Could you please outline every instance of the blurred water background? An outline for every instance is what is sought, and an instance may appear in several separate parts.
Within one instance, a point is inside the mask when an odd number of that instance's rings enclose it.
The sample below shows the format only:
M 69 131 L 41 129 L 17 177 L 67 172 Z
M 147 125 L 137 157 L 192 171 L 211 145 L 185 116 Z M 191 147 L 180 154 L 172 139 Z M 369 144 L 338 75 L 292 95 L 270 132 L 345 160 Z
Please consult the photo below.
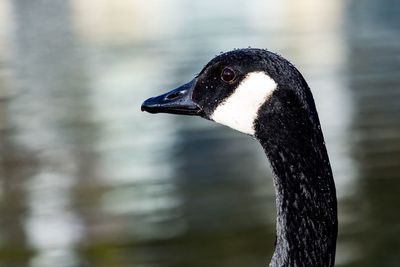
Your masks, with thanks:
M 259 145 L 248 137 L 202 119 L 162 115 L 154 116 L 140 112 L 140 104 L 146 98 L 173 88 L 190 80 L 218 52 L 249 46 L 266 48 L 284 55 L 300 69 L 314 93 L 334 172 L 339 200 L 340 229 L 337 252 L 337 266 L 400 266 L 400 0 L 275 1 L 241 0 L 164 1 L 150 0 L 68 0 L 0 0 L 0 267 L 78 267 L 82 266 L 127 267 L 268 266 L 275 239 L 275 198 L 268 164 Z

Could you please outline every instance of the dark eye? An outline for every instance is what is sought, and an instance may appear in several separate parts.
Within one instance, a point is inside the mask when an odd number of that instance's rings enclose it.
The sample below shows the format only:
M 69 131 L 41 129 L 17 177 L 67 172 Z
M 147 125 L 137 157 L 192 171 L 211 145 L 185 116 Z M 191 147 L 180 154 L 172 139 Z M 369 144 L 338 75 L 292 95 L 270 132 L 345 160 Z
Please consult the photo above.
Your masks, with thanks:
M 233 69 L 232 69 L 228 67 L 227 67 L 225 68 L 224 68 L 221 74 L 221 79 L 225 82 L 231 82 L 235 79 L 236 75 Z

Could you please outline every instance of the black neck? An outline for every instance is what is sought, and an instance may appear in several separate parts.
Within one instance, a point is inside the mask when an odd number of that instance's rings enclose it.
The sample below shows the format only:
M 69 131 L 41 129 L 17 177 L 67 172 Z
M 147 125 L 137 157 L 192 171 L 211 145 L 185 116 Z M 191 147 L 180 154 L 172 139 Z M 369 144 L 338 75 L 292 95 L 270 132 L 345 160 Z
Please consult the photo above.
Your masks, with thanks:
M 278 90 L 265 105 L 261 108 L 259 117 L 256 122 L 256 137 L 263 147 L 270 162 L 275 175 L 274 181 L 276 193 L 277 217 L 277 238 L 275 251 L 270 266 L 334 266 L 337 231 L 337 209 L 335 187 L 329 160 L 314 103 L 310 91 L 306 92 L 307 105 L 301 104 L 298 96 L 291 91 Z

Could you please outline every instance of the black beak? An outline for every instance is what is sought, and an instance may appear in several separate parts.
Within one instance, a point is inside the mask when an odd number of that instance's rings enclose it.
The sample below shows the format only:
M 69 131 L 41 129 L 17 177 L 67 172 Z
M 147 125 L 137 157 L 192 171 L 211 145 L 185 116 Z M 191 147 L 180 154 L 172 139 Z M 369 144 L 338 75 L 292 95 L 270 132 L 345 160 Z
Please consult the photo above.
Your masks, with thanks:
M 196 115 L 200 116 L 203 110 L 193 101 L 192 97 L 193 89 L 197 80 L 195 79 L 190 82 L 167 93 L 154 97 L 148 99 L 142 104 L 141 109 L 142 111 L 146 111 L 150 113 L 166 113 L 175 114 L 192 115 Z

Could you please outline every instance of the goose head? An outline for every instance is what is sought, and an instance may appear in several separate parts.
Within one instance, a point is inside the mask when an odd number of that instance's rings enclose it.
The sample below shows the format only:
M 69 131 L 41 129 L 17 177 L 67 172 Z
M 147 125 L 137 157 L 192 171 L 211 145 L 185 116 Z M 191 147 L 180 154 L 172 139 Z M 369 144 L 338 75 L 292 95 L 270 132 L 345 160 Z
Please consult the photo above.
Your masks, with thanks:
M 156 97 L 150 98 L 143 103 L 141 109 L 151 113 L 168 113 L 199 116 L 227 126 L 249 135 L 255 136 L 261 116 L 266 116 L 268 112 L 275 111 L 284 112 L 285 106 L 292 103 L 287 103 L 288 95 L 294 96 L 300 102 L 303 98 L 304 92 L 300 92 L 305 82 L 295 67 L 286 60 L 278 55 L 263 49 L 252 49 L 240 49 L 221 54 L 210 61 L 193 80 L 171 91 Z

